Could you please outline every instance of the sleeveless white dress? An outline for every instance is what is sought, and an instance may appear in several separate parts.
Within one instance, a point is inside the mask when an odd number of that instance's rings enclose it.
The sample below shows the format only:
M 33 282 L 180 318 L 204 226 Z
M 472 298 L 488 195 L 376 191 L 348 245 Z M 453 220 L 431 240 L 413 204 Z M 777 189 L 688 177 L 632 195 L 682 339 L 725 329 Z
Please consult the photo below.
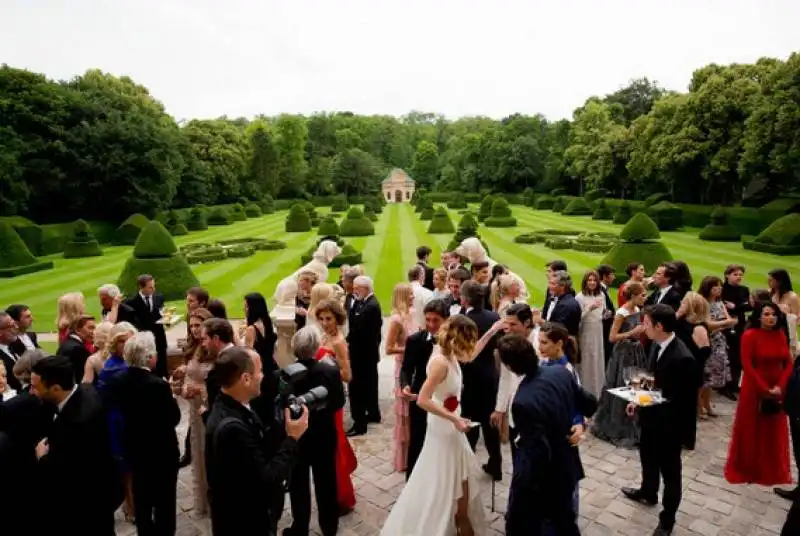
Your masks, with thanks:
M 381 531 L 381 536 L 456 536 L 455 515 L 458 501 L 462 495 L 464 481 L 468 482 L 469 498 L 468 515 L 476 536 L 484 536 L 488 531 L 484 509 L 480 493 L 480 468 L 464 433 L 459 432 L 450 421 L 430 413 L 427 417 L 427 430 L 422 449 L 411 476 L 400 496 L 394 505 Z M 456 361 L 448 361 L 448 375 L 435 391 L 432 398 L 438 404 L 443 404 L 448 397 L 455 396 L 460 400 L 462 385 L 461 369 Z M 431 358 L 442 355 L 436 345 Z M 460 404 L 455 413 L 460 414 Z

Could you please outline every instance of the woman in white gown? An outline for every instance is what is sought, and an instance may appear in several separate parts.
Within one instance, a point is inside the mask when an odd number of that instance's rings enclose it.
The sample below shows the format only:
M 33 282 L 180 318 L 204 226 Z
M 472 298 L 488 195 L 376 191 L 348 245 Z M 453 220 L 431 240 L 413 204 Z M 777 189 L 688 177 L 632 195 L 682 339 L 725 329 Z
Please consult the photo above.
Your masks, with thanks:
M 427 366 L 427 378 L 418 396 L 417 405 L 428 412 L 427 430 L 422 449 L 411 476 L 391 512 L 381 532 L 381 536 L 481 536 L 487 533 L 487 525 L 479 489 L 480 468 L 464 434 L 469 428 L 469 421 L 461 417 L 459 403 L 462 386 L 462 377 L 459 361 L 469 361 L 475 355 L 477 328 L 471 320 L 462 315 L 455 315 L 444 324 L 437 335 L 437 342 Z

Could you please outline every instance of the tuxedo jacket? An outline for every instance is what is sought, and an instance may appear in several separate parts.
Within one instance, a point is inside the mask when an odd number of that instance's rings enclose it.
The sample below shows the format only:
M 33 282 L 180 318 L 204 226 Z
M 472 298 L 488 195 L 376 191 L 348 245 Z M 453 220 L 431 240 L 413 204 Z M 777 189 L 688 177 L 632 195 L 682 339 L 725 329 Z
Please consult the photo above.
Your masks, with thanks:
M 380 305 L 376 297 L 372 295 L 364 300 L 358 302 L 353 306 L 349 315 L 349 329 L 347 337 L 352 363 L 355 368 L 369 363 L 377 363 L 380 358 L 381 331 L 383 320 Z
M 10 388 L 19 391 L 21 387 L 21 384 L 13 374 L 13 368 L 17 361 L 19 360 L 20 354 L 15 351 L 13 344 L 8 347 L 8 352 L 0 348 L 0 359 L 5 366 L 7 373 L 7 383 Z
M 10 347 L 14 353 L 18 356 L 20 356 L 27 351 L 27 348 L 19 338 L 11 344 Z M 37 333 L 29 332 L 25 334 L 29 337 L 35 348 L 40 348 L 38 342 Z M 10 376 L 13 374 L 9 368 L 8 371 L 8 375 Z
M 577 337 L 579 333 L 582 311 L 580 306 L 572 294 L 566 293 L 559 297 L 551 314 L 549 321 L 562 324 L 572 336 Z M 546 303 L 546 308 L 552 302 L 552 297 Z M 545 307 L 543 314 L 548 313 Z
M 412 393 L 418 394 L 427 377 L 427 364 L 431 356 L 434 345 L 434 340 L 427 331 L 420 331 L 415 333 L 407 338 L 403 358 L 399 379 L 401 388 L 409 386 Z
M 125 302 L 119 304 L 116 321 L 117 323 L 124 322 L 128 322 L 138 327 L 140 324 L 136 310 L 132 306 Z M 110 309 L 104 309 L 101 316 L 105 317 L 110 311 Z
M 660 293 L 660 289 L 656 290 L 647 297 L 645 304 L 646 306 L 653 305 L 657 303 L 665 304 L 671 306 L 676 312 L 680 305 L 683 296 L 678 290 L 671 286 L 659 303 L 656 301 Z
M 654 374 L 656 388 L 661 390 L 666 402 L 658 405 L 640 408 L 640 421 L 642 428 L 656 434 L 665 441 L 679 441 L 686 449 L 694 449 L 696 437 L 696 425 L 698 381 L 687 381 L 698 377 L 695 360 L 690 350 L 681 340 L 675 337 L 664 350 L 660 358 L 658 356 L 659 344 L 651 344 L 648 360 L 648 370 Z
M 425 271 L 425 277 L 423 285 L 427 289 L 432 291 L 434 290 L 433 281 L 434 269 L 422 261 L 418 261 L 417 264 L 423 267 Z
M 484 348 L 472 362 L 462 364 L 463 386 L 461 401 L 465 416 L 477 421 L 487 420 L 495 406 L 499 377 L 499 372 L 494 356 L 497 340 L 503 335 L 499 332 Z M 471 309 L 466 315 L 477 325 L 479 337 L 483 336 L 500 317 L 493 311 Z
M 137 324 L 133 324 L 141 331 L 149 331 L 153 333 L 159 354 L 166 356 L 167 343 L 164 325 L 156 323 L 161 319 L 160 309 L 164 307 L 165 302 L 163 294 L 155 293 L 151 296 L 152 304 L 152 310 L 149 310 L 144 300 L 138 293 L 136 295 L 125 302 L 124 303 L 132 308 L 135 314 Z
M 83 377 L 85 365 L 91 353 L 86 348 L 83 341 L 73 334 L 69 334 L 65 340 L 58 348 L 57 354 L 69 358 L 72 365 L 75 383 L 80 383 Z

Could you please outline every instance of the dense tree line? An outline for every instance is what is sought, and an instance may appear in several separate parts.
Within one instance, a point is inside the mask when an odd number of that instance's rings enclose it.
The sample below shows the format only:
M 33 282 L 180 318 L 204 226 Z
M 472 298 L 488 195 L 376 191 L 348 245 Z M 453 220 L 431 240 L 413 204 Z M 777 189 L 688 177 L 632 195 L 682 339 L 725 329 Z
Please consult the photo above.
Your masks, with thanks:
M 591 98 L 574 112 L 572 120 L 549 121 L 542 116 L 513 115 L 499 120 L 473 116 L 450 121 L 437 114 L 414 112 L 400 118 L 385 116 L 360 116 L 348 112 L 231 119 L 195 119 L 179 125 L 147 90 L 130 79 L 92 70 L 70 81 L 49 81 L 45 76 L 3 65 L 0 72 L 0 215 L 27 215 L 40 222 L 78 218 L 119 220 L 134 212 L 153 213 L 165 208 L 226 203 L 243 199 L 294 198 L 335 194 L 362 195 L 380 190 L 380 182 L 392 167 L 402 167 L 427 190 L 472 192 L 483 191 L 519 192 L 527 188 L 545 192 L 560 189 L 570 195 L 605 187 L 616 197 L 641 198 L 655 192 L 669 192 L 674 201 L 697 203 L 756 203 L 797 188 L 800 175 L 800 54 L 794 54 L 786 61 L 765 58 L 754 64 L 710 65 L 695 71 L 686 93 L 668 92 L 646 79 L 635 80 L 612 94 Z

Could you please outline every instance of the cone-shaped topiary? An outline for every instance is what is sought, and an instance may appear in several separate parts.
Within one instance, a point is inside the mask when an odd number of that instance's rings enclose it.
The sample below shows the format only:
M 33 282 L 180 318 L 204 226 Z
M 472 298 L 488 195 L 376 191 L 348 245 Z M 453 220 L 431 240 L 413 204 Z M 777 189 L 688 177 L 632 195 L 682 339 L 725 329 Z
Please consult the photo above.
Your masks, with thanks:
M 378 218 L 371 207 L 365 207 L 364 213 L 364 217 L 369 220 L 369 221 L 374 222 L 378 221 Z
M 451 209 L 467 209 L 467 203 L 464 196 L 461 192 L 456 192 L 451 195 L 451 199 L 447 203 L 447 207 Z
M 197 207 L 191 209 L 187 225 L 188 230 L 197 231 L 202 230 L 206 230 L 208 226 L 205 213 L 201 208 Z
M 433 214 L 433 208 L 431 207 L 425 207 L 420 213 L 420 220 L 424 221 L 428 221 L 432 220 Z
M 777 219 L 752 240 L 747 240 L 743 242 L 745 249 L 764 252 L 779 255 L 795 255 L 800 254 L 800 214 L 796 213 L 792 213 Z
M 223 207 L 215 207 L 212 211 L 207 220 L 208 225 L 217 226 L 230 225 L 233 221 L 231 216 L 229 212 Z
M 232 221 L 247 221 L 247 216 L 245 212 L 242 204 L 236 202 L 231 208 L 230 212 L 230 216 Z
M 344 195 L 334 196 L 333 202 L 331 207 L 331 211 L 336 212 L 343 212 L 349 209 L 349 204 L 347 199 Z
M 579 197 L 571 200 L 565 207 L 562 212 L 562 214 L 567 215 L 588 215 L 592 214 L 591 208 L 585 199 L 581 197 Z
M 306 232 L 311 230 L 311 218 L 308 212 L 303 205 L 299 204 L 292 205 L 286 218 L 285 227 L 285 232 Z
M 77 258 L 103 256 L 103 252 L 88 223 L 79 218 L 73 225 L 73 235 L 70 241 L 65 244 L 64 253 L 64 258 Z
M 375 234 L 372 222 L 367 218 L 359 207 L 353 206 L 349 210 L 346 217 L 340 225 L 340 232 L 341 236 L 366 236 Z
M 318 234 L 321 236 L 338 236 L 340 233 L 339 225 L 333 216 L 327 215 L 322 219 L 318 229 Z
M 604 198 L 600 198 L 596 203 L 596 207 L 591 219 L 600 220 L 609 220 L 613 219 L 613 215 L 606 202 Z
M 121 273 L 117 283 L 124 294 L 135 295 L 138 290 L 137 285 L 137 276 L 144 274 L 150 274 L 155 278 L 159 293 L 163 294 L 166 300 L 175 300 L 183 298 L 187 289 L 193 286 L 199 286 L 199 282 L 183 256 L 178 251 L 170 235 L 160 222 L 152 221 L 145 227 L 137 240 L 133 250 L 133 255 L 126 263 Z
M 489 249 L 486 243 L 482 240 L 478 230 L 479 224 L 475 215 L 470 212 L 466 212 L 459 222 L 456 232 L 447 247 L 447 251 L 454 251 L 461 243 L 465 238 L 474 237 L 479 239 L 489 255 Z
M 613 223 L 620 224 L 625 224 L 631 219 L 632 215 L 632 211 L 630 205 L 627 201 L 623 200 L 620 205 L 613 218 Z
M 449 216 L 447 209 L 442 206 L 438 206 L 435 210 L 430 224 L 428 230 L 428 234 L 438 234 L 451 233 L 455 232 L 455 228 Z
M 128 217 L 117 229 L 114 239 L 114 243 L 118 245 L 133 245 L 136 241 L 142 229 L 146 226 L 149 221 L 144 215 L 137 213 Z
M 493 202 L 491 215 L 483 223 L 488 227 L 513 227 L 517 225 L 517 220 L 513 216 L 509 205 L 506 199 L 502 197 L 497 197 Z
M 260 207 L 263 214 L 271 214 L 275 211 L 274 202 L 272 195 L 266 194 L 261 202 Z
M 245 213 L 248 218 L 257 218 L 262 216 L 262 210 L 258 205 L 254 203 L 249 203 L 245 208 Z
M 25 243 L 13 227 L 6 222 L 0 220 L 0 278 L 7 278 L 48 269 L 53 267 L 53 261 L 39 262 L 29 250 Z
M 621 284 L 627 277 L 625 270 L 628 265 L 633 262 L 645 264 L 646 269 L 651 270 L 661 264 L 672 260 L 672 255 L 663 243 L 659 241 L 660 233 L 655 223 L 645 213 L 638 213 L 627 223 L 620 233 L 621 242 L 616 243 L 602 260 L 600 264 L 608 264 L 614 267 L 617 278 Z
M 648 215 L 652 217 L 660 230 L 666 231 L 679 229 L 683 224 L 683 210 L 682 208 L 667 201 L 661 201 L 649 207 L 647 210 Z
M 188 230 L 186 226 L 182 223 L 179 223 L 176 225 L 171 229 L 170 230 L 170 234 L 173 236 L 181 236 L 186 235 L 188 234 Z
M 492 208 L 494 202 L 496 197 L 490 194 L 484 197 L 481 203 L 478 214 L 478 221 L 483 222 L 487 218 L 491 216 Z
M 723 207 L 718 206 L 712 212 L 710 216 L 710 223 L 703 228 L 698 235 L 698 239 L 709 241 L 734 242 L 740 240 L 742 233 L 733 226 L 728 224 L 728 211 Z

